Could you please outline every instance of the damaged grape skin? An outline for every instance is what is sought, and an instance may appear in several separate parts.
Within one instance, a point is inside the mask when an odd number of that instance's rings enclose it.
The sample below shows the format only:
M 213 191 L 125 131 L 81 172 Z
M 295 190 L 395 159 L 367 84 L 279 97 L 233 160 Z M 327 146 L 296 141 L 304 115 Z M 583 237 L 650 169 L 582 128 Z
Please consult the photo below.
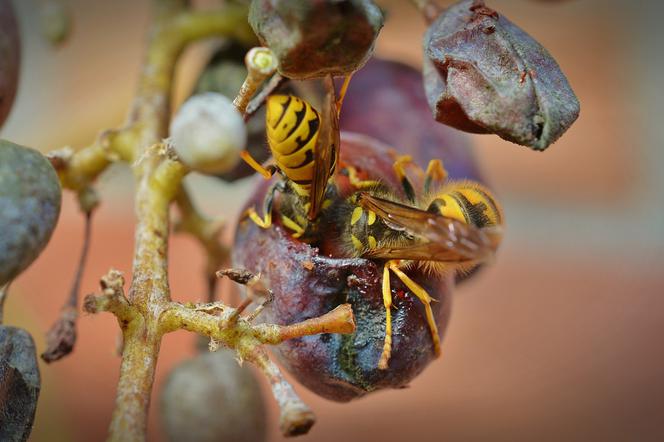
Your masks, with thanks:
M 554 59 L 545 48 L 524 31 L 480 0 L 462 0 L 446 9 L 430 26 L 424 38 L 424 76 L 427 98 L 434 116 L 439 122 L 472 133 L 493 133 L 506 140 L 541 151 L 557 140 L 578 118 L 580 105 L 567 79 Z
M 249 22 L 262 45 L 269 47 L 274 53 L 279 62 L 278 71 L 285 77 L 301 80 L 311 78 L 319 78 L 329 74 L 336 75 L 349 75 L 364 65 L 373 51 L 374 44 L 384 20 L 382 10 L 370 0 L 311 0 L 304 3 L 290 0 L 253 0 L 250 5 Z
M 385 311 L 382 298 L 382 266 L 377 262 L 360 258 L 342 259 L 328 256 L 307 244 L 294 239 L 278 223 L 278 215 L 274 226 L 263 230 L 246 218 L 239 221 L 236 233 L 233 260 L 235 265 L 261 274 L 264 282 L 274 293 L 274 298 L 261 317 L 264 321 L 289 324 L 324 314 L 343 302 L 351 302 L 357 325 L 356 332 L 351 335 L 323 334 L 290 340 L 276 347 L 276 353 L 282 364 L 301 383 L 314 392 L 328 399 L 345 402 L 379 389 L 404 387 L 434 359 L 433 346 L 423 306 L 396 277 L 391 278 L 394 299 L 392 357 L 386 370 L 377 368 L 384 341 L 385 325 Z M 341 163 L 353 165 L 368 173 L 367 178 L 381 177 L 398 189 L 392 170 L 393 157 L 385 145 L 367 136 L 343 134 L 341 146 Z M 409 276 L 425 288 L 437 301 L 431 305 L 442 336 L 448 322 L 451 307 L 452 275 L 433 277 L 418 271 L 409 271 Z M 270 182 L 263 182 L 248 204 L 260 206 Z M 331 250 L 334 246 L 329 243 L 323 246 Z

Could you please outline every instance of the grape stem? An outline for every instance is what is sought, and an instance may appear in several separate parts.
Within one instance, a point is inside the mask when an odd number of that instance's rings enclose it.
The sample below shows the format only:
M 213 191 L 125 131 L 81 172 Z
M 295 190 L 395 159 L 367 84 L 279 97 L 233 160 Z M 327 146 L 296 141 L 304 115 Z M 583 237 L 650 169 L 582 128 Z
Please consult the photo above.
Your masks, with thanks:
M 76 152 L 65 148 L 48 155 L 59 176 L 63 186 L 85 197 L 98 176 L 112 163 L 121 161 L 130 164 L 136 179 L 135 211 L 137 218 L 132 278 L 128 293 L 124 292 L 124 279 L 119 271 L 112 270 L 101 280 L 102 292 L 99 296 L 87 295 L 82 308 L 91 313 L 106 311 L 115 315 L 121 329 L 124 344 L 115 406 L 107 438 L 112 441 L 143 441 L 146 437 L 148 411 L 162 336 L 168 332 L 184 329 L 209 337 L 213 344 L 219 343 L 236 350 L 239 359 L 257 364 L 270 379 L 276 399 L 282 406 L 282 428 L 286 435 L 301 434 L 313 424 L 313 413 L 299 398 L 268 357 L 264 345 L 316 333 L 351 333 L 355 326 L 350 306 L 342 306 L 327 315 L 289 326 L 270 324 L 252 325 L 253 316 L 241 317 L 241 311 L 218 302 L 203 305 L 172 303 L 168 281 L 168 239 L 170 231 L 169 207 L 174 201 L 180 209 L 180 230 L 194 236 L 203 246 L 208 256 L 207 276 L 210 282 L 217 268 L 228 260 L 229 250 L 219 243 L 218 236 L 223 223 L 205 218 L 195 207 L 181 181 L 189 171 L 178 159 L 171 147 L 163 141 L 167 134 L 175 66 L 182 51 L 190 43 L 212 36 L 230 37 L 249 45 L 255 44 L 255 37 L 247 23 L 247 7 L 227 3 L 221 10 L 201 12 L 190 10 L 188 0 L 153 0 L 155 12 L 143 68 L 140 74 L 137 91 L 124 127 L 103 132 L 93 144 Z M 216 283 L 210 283 L 211 294 Z M 79 197 L 83 210 L 87 207 Z
M 89 313 L 110 312 L 116 316 L 126 341 L 122 365 L 135 363 L 142 357 L 144 364 L 156 357 L 161 339 L 164 334 L 183 329 L 209 337 L 216 346 L 221 344 L 236 351 L 240 361 L 247 360 L 257 365 L 267 377 L 272 387 L 273 393 L 281 408 L 280 425 L 284 435 L 293 436 L 308 431 L 315 421 L 313 413 L 287 382 L 275 364 L 268 357 L 263 344 L 277 344 L 286 340 L 321 333 L 352 333 L 355 328 L 353 312 L 349 304 L 341 305 L 325 315 L 288 326 L 273 324 L 252 324 L 253 315 L 240 316 L 242 307 L 234 308 L 220 302 L 201 304 L 183 304 L 169 301 L 161 305 L 155 326 L 149 329 L 150 334 L 138 341 L 133 334 L 145 332 L 145 315 L 124 294 L 124 279 L 119 271 L 111 270 L 101 281 L 103 292 L 98 296 L 88 295 L 84 302 L 84 310 Z M 132 367 L 131 373 L 144 376 L 138 379 L 147 379 L 150 367 Z M 127 406 L 135 403 L 128 397 L 130 390 L 122 390 Z M 139 413 L 140 409 L 132 408 L 131 413 Z M 141 397 L 149 399 L 149 395 Z

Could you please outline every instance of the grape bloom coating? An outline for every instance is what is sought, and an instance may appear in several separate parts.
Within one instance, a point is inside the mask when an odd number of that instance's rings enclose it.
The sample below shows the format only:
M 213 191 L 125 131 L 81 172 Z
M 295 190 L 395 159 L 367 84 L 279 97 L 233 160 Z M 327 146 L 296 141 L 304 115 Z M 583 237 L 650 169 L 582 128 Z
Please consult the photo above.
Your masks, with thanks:
M 59 216 L 61 203 L 61 189 L 57 175 L 50 163 L 42 154 L 35 150 L 0 140 L 0 286 L 11 281 L 34 261 L 47 244 L 56 225 Z

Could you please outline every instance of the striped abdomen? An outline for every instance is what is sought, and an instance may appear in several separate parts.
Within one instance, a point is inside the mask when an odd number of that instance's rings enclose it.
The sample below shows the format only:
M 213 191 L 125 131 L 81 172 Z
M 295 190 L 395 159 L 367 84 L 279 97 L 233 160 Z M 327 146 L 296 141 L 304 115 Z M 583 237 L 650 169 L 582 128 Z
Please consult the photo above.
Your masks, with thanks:
M 289 179 L 305 190 L 309 189 L 314 176 L 315 149 L 319 131 L 320 119 L 318 112 L 310 105 L 297 97 L 288 95 L 274 95 L 269 97 L 267 103 L 266 126 L 268 143 L 273 157 L 277 166 L 284 174 Z
M 462 181 L 445 185 L 433 198 L 427 209 L 430 212 L 441 214 L 480 228 L 501 225 L 503 222 L 502 210 L 491 193 L 482 186 L 476 183 L 468 181 Z

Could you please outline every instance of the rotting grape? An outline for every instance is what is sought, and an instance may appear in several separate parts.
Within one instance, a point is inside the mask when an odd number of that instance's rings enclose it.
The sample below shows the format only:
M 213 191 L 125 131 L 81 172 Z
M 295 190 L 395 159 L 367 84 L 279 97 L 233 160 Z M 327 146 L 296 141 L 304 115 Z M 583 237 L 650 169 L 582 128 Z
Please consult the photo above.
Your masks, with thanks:
M 322 77 L 328 74 L 339 75 L 348 75 L 361 67 L 369 58 L 373 50 L 375 40 L 383 24 L 383 13 L 371 0 L 313 0 L 305 2 L 298 2 L 290 0 L 253 0 L 250 7 L 249 22 L 262 44 L 273 51 L 279 62 L 278 72 L 289 78 L 298 79 Z
M 59 216 L 61 203 L 61 189 L 57 174 L 47 159 L 38 151 L 0 139 L 0 286 L 12 280 L 35 260 L 47 244 L 56 225 Z
M 440 122 L 465 131 L 477 133 L 494 133 L 507 140 L 537 150 L 544 150 L 567 130 L 579 115 L 579 103 L 564 74 L 548 51 L 524 31 L 480 0 L 463 0 L 449 7 L 431 24 L 424 38 L 424 76 L 426 93 L 435 118 Z
M 169 440 L 199 442 L 232 441 L 260 442 L 266 439 L 266 413 L 262 393 L 253 372 L 246 366 L 240 366 L 234 358 L 235 352 L 225 349 L 221 349 L 215 352 L 200 354 L 176 366 L 170 374 L 162 391 L 160 401 L 161 420 Z

